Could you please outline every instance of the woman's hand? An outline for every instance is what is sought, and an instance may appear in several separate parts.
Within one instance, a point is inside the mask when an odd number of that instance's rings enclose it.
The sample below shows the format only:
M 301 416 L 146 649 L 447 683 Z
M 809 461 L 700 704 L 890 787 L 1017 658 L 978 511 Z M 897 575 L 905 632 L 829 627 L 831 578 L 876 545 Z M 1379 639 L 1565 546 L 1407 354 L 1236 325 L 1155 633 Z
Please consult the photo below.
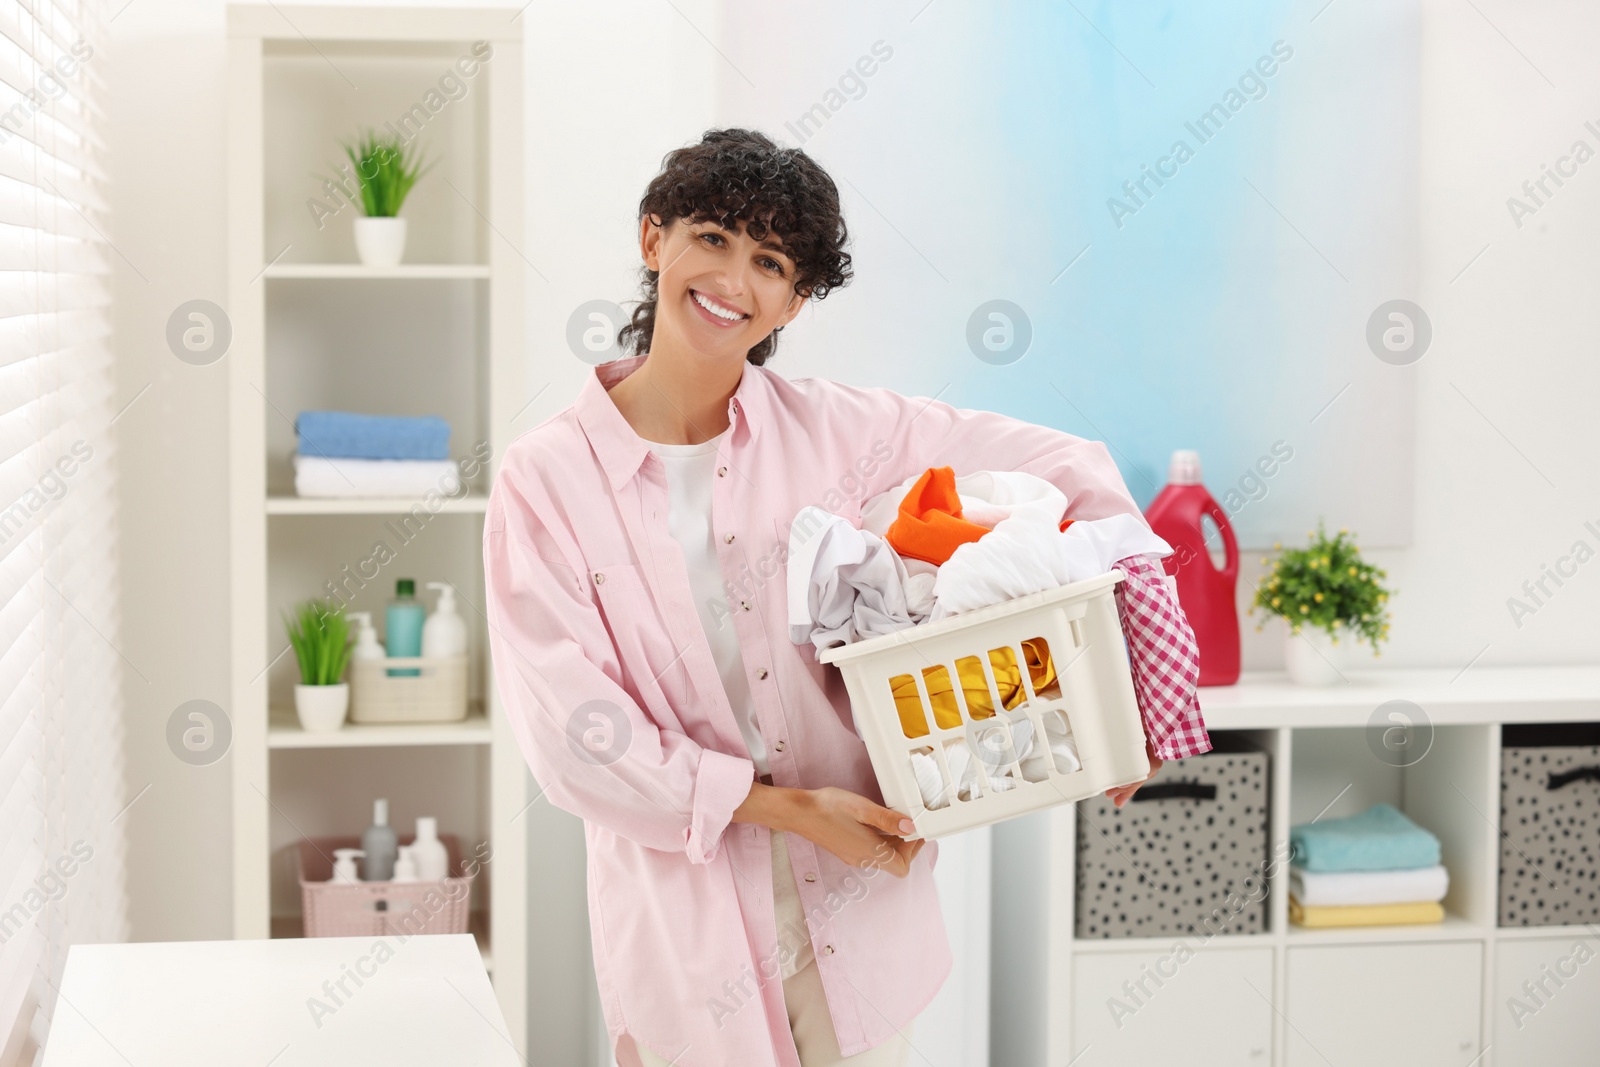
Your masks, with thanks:
M 825 787 L 811 790 L 797 790 L 787 825 L 776 828 L 796 832 L 856 868 L 877 866 L 902 879 L 908 874 L 910 864 L 926 842 L 921 839 L 906 841 L 899 835 L 915 831 L 911 820 L 895 811 L 839 787 Z
M 1139 782 L 1107 790 L 1105 795 L 1113 800 L 1116 807 L 1120 808 L 1126 804 L 1141 787 L 1155 777 L 1165 761 L 1156 756 L 1153 746 L 1147 736 L 1146 741 L 1147 756 L 1150 766 L 1150 771 L 1146 778 Z

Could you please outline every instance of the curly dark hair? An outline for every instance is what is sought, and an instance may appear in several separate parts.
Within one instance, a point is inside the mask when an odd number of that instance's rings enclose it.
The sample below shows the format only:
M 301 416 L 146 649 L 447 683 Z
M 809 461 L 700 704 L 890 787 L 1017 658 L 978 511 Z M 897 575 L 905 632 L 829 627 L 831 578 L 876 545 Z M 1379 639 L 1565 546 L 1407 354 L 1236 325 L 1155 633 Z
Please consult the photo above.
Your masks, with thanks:
M 817 301 L 848 283 L 852 275 L 850 254 L 844 251 L 848 236 L 835 183 L 813 159 L 799 148 L 781 148 L 759 131 L 733 128 L 707 131 L 699 143 L 671 151 L 640 201 L 639 221 L 649 214 L 660 218 L 663 228 L 680 218 L 690 223 L 713 221 L 733 232 L 742 223 L 752 240 L 765 240 L 769 228 L 781 238 L 796 267 L 794 291 Z M 658 272 L 642 266 L 641 281 L 644 297 L 618 335 L 618 346 L 637 355 L 647 352 L 654 334 L 658 296 Z M 747 352 L 747 361 L 760 367 L 775 351 L 780 327 Z

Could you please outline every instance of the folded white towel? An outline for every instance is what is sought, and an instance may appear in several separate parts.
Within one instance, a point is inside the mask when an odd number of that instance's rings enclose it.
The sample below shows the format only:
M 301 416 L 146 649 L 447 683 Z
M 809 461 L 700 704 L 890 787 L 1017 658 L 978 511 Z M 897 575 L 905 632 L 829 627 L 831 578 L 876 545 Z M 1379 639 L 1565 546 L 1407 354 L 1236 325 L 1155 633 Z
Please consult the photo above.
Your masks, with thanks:
M 295 491 L 299 497 L 329 498 L 424 497 L 430 492 L 456 497 L 461 494 L 460 469 L 453 460 L 384 460 L 306 456 L 295 453 L 291 457 L 295 471 Z
M 1446 894 L 1449 882 L 1448 870 L 1442 865 L 1422 868 L 1367 871 L 1310 871 L 1291 865 L 1291 892 L 1303 904 L 1309 906 L 1377 905 L 1441 901 Z

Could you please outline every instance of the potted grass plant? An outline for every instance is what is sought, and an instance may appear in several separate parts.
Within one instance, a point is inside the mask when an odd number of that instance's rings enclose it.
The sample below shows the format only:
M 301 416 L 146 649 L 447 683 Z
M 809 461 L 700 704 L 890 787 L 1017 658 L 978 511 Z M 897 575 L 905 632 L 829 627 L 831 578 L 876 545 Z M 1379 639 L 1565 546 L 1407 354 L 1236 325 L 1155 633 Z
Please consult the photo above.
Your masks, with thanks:
M 285 625 L 299 665 L 300 679 L 295 688 L 296 713 L 302 728 L 309 732 L 328 732 L 340 729 L 344 723 L 349 703 L 349 683 L 342 680 L 353 648 L 353 642 L 342 606 L 332 612 L 318 600 L 309 600 L 297 606 L 294 617 L 284 616 Z
M 1251 611 L 1284 618 L 1288 626 L 1285 648 L 1286 667 L 1292 680 L 1301 685 L 1326 686 L 1342 680 L 1349 653 L 1361 642 L 1369 643 L 1375 655 L 1381 642 L 1387 638 L 1390 623 L 1386 605 L 1392 592 L 1381 583 L 1387 572 L 1364 561 L 1349 531 L 1343 529 L 1330 538 L 1320 523 L 1306 548 L 1282 550 L 1277 560 L 1262 559 L 1270 569 L 1256 588 Z
M 398 136 L 382 137 L 370 127 L 364 136 L 342 145 L 354 168 L 363 215 L 354 220 L 354 233 L 359 259 L 365 266 L 397 266 L 402 259 L 406 237 L 406 221 L 398 216 L 404 201 L 418 179 L 432 164 L 422 165 L 418 153 Z

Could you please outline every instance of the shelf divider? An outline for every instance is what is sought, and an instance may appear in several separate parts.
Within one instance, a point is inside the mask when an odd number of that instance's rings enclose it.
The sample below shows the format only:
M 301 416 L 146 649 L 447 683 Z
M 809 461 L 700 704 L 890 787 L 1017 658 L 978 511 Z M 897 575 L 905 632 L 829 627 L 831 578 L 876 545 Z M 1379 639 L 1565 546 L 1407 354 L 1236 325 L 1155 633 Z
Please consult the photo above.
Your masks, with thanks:
M 485 264 L 401 264 L 390 267 L 377 267 L 356 263 L 286 263 L 278 262 L 265 267 L 261 275 L 269 280 L 288 279 L 344 280 L 466 280 L 491 278 L 491 268 Z

